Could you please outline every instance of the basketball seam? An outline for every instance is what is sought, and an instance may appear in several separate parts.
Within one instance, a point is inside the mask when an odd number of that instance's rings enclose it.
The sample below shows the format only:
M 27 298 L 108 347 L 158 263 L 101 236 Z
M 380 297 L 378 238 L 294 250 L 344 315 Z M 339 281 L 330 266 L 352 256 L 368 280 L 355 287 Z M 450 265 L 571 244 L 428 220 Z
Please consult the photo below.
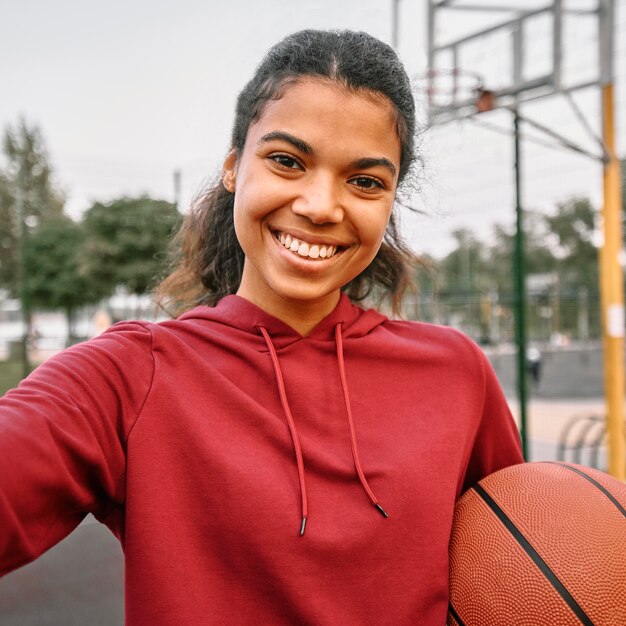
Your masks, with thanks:
M 584 472 L 574 467 L 564 463 L 552 462 L 548 462 L 548 463 L 554 464 L 574 472 L 578 474 L 590 482 L 604 494 L 618 509 L 625 518 L 626 516 L 626 510 L 619 502 L 606 488 Z
M 458 614 L 454 608 L 451 602 L 449 602 L 449 612 L 452 616 L 455 621 L 457 622 L 458 626 L 465 626 L 464 622 L 461 620 Z
M 473 488 L 498 518 L 509 532 L 515 540 L 539 569 L 544 576 L 569 607 L 585 626 L 595 626 L 583 609 L 576 601 L 556 575 L 513 522 L 479 483 Z

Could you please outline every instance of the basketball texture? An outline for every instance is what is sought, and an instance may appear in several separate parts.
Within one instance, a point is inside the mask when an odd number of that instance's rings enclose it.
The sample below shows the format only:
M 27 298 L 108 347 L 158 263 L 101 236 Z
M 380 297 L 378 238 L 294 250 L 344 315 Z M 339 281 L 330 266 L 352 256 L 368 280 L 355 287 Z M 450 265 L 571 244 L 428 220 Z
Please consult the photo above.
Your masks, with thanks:
M 512 466 L 486 477 L 462 496 L 456 506 L 450 545 L 450 602 L 447 626 L 626 626 L 626 485 L 601 471 L 569 463 L 536 462 Z

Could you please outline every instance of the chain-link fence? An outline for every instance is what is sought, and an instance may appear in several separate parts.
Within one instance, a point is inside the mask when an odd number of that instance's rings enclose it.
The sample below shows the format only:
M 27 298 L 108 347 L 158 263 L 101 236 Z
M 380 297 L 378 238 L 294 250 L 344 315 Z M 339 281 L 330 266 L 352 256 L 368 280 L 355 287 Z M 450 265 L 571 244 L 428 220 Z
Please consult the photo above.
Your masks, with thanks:
M 494 293 L 442 294 L 437 296 L 422 294 L 418 297 L 408 297 L 405 303 L 405 310 L 408 318 L 448 325 L 460 329 L 481 344 L 494 345 L 513 342 L 515 337 L 514 300 L 511 295 L 500 296 Z M 574 293 L 554 295 L 548 294 L 530 295 L 527 305 L 527 335 L 529 341 L 562 345 L 572 341 L 583 341 L 599 339 L 601 335 L 599 294 L 581 289 Z

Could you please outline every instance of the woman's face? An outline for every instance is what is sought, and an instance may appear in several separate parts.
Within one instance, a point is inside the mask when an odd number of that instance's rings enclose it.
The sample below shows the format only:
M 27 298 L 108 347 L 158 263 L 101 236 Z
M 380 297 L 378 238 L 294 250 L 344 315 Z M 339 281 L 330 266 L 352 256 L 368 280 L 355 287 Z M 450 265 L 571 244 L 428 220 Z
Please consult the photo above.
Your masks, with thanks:
M 236 234 L 246 256 L 239 294 L 271 312 L 305 306 L 319 309 L 321 316 L 329 313 L 338 301 L 340 289 L 369 265 L 378 251 L 392 210 L 400 164 L 401 145 L 397 135 L 392 104 L 382 97 L 376 97 L 364 92 L 351 92 L 328 80 L 304 78 L 285 89 L 281 98 L 267 102 L 260 118 L 250 126 L 242 154 L 230 153 L 224 165 L 224 185 L 235 193 L 234 214 Z

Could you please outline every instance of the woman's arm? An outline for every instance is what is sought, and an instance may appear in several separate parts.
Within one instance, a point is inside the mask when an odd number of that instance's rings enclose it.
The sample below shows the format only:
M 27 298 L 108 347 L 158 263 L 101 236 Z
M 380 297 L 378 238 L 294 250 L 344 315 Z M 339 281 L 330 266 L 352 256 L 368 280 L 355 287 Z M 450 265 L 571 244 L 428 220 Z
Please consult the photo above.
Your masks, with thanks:
M 480 348 L 475 347 L 484 375 L 484 397 L 481 417 L 470 454 L 464 481 L 459 494 L 472 486 L 482 478 L 504 467 L 524 462 L 519 433 L 510 411 L 507 401 L 489 361 Z
M 125 446 L 127 437 L 140 412 L 149 391 L 154 372 L 150 331 L 140 323 L 117 324 L 113 329 L 90 341 L 67 350 L 40 366 L 17 388 L 7 393 L 0 401 L 0 576 L 31 561 L 70 533 L 89 511 L 101 520 L 125 500 Z

